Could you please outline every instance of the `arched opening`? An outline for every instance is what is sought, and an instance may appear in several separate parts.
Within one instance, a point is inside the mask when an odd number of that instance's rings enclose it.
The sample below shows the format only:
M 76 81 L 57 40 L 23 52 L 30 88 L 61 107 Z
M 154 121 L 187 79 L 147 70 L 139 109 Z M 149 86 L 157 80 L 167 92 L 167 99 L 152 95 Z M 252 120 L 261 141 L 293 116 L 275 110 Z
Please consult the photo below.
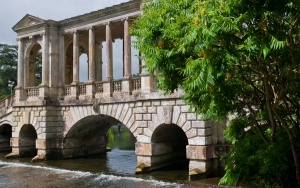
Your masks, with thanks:
M 152 151 L 152 160 L 153 167 L 158 168 L 163 167 L 170 166 L 181 169 L 188 169 L 188 161 L 186 157 L 186 145 L 188 145 L 188 140 L 186 135 L 182 129 L 178 126 L 174 124 L 162 124 L 154 131 L 151 139 Z
M 26 69 L 27 71 L 25 72 L 26 78 L 26 87 L 32 87 L 41 84 L 42 78 L 42 52 L 40 44 L 36 43 L 31 48 L 28 54 L 27 53 L 26 64 Z
M 129 173 L 133 174 L 135 169 L 136 164 L 135 145 L 136 139 L 127 127 L 115 119 L 109 116 L 98 115 L 96 116 L 91 116 L 84 118 L 75 124 L 68 132 L 64 138 L 63 143 L 63 148 L 62 153 L 64 158 L 79 158 L 84 157 L 85 160 L 93 161 L 98 160 L 97 165 L 101 166 L 102 170 L 104 167 L 108 171 L 114 173 Z
M 10 139 L 12 135 L 12 126 L 8 124 L 4 124 L 0 126 L 0 152 L 4 152 L 11 151 L 10 140 Z
M 26 124 L 21 128 L 19 138 L 19 155 L 22 156 L 36 156 L 37 154 L 36 144 L 37 134 L 35 129 L 32 125 L 28 124 Z

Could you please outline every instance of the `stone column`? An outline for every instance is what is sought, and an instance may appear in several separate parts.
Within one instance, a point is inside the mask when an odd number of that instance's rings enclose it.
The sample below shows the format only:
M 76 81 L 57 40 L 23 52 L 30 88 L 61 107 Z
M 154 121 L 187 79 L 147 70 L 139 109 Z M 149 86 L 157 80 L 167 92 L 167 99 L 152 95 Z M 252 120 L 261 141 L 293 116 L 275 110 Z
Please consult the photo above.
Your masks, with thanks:
M 18 78 L 17 83 L 18 81 L 17 85 L 20 89 L 21 88 L 24 86 L 24 50 L 23 39 L 19 38 L 17 39 L 18 43 Z
M 49 85 L 49 54 L 49 38 L 47 30 L 46 30 L 44 34 L 42 36 L 43 40 L 42 55 L 42 81 L 41 85 Z
M 103 65 L 102 58 L 102 42 L 99 42 L 96 46 L 96 56 L 97 54 L 96 61 L 96 81 L 102 81 L 102 63 Z
M 72 84 L 78 84 L 79 80 L 79 33 L 78 31 L 74 31 L 73 36 L 73 80 Z
M 89 72 L 89 82 L 94 82 L 95 80 L 95 38 L 94 29 L 95 28 L 91 27 L 89 29 L 89 59 L 88 57 L 89 61 L 89 66 L 88 64 Z
M 113 78 L 113 56 L 112 49 L 113 51 L 112 44 L 112 36 L 111 32 L 110 23 L 108 22 L 106 26 L 106 80 L 112 80 Z
M 65 76 L 65 45 L 64 46 L 65 41 L 65 37 L 63 33 L 61 31 L 59 34 L 59 72 L 58 77 L 59 75 L 58 84 L 58 88 L 59 88 L 58 92 L 58 96 L 62 97 L 64 94 Z
M 89 52 L 88 57 L 89 55 L 88 62 L 88 70 L 89 68 L 88 75 L 88 83 L 86 86 L 86 98 L 90 99 L 93 98 L 94 98 L 95 90 L 95 83 L 94 85 L 95 79 L 95 73 L 96 69 L 95 62 L 95 36 L 94 29 L 95 28 L 91 27 L 89 29 Z
M 127 17 L 124 21 L 124 67 L 125 65 L 124 70 L 125 70 L 124 75 L 125 78 L 128 78 L 132 76 L 131 67 L 131 37 L 129 33 L 129 21 Z
M 25 60 L 23 63 L 23 73 L 24 81 L 23 79 L 24 84 L 23 87 L 25 87 L 23 88 L 30 87 L 29 82 L 30 84 L 29 79 L 29 73 L 30 69 L 29 68 L 30 59 L 27 55 L 24 60 Z
M 59 76 L 58 85 L 59 87 L 65 85 L 65 48 L 64 41 L 65 43 L 65 38 L 63 33 L 60 33 L 59 38 Z
M 15 87 L 16 92 L 15 93 L 16 102 L 24 100 L 26 93 L 24 89 L 25 79 L 26 79 L 24 75 L 25 70 L 24 53 L 24 46 L 23 39 L 19 38 L 17 39 L 18 43 L 18 62 L 17 83 L 17 87 Z

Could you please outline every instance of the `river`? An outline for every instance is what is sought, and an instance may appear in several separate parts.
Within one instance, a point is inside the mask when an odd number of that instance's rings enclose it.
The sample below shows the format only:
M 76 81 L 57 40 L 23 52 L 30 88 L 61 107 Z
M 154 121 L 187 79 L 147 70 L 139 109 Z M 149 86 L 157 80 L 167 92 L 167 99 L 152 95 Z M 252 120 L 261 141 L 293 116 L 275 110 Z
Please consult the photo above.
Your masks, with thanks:
M 126 188 L 141 188 L 164 187 L 174 188 L 180 187 L 184 188 L 203 187 L 209 187 L 198 184 L 193 184 L 188 181 L 188 171 L 186 167 L 176 167 L 168 168 L 153 172 L 140 175 L 135 175 L 136 157 L 134 150 L 134 145 L 135 139 L 126 128 L 121 128 L 121 134 L 118 134 L 115 127 L 112 131 L 114 135 L 113 142 L 109 143 L 113 150 L 101 155 L 76 159 L 60 160 L 52 160 L 32 163 L 30 158 L 25 158 L 5 160 L 4 157 L 7 153 L 0 153 L 0 188 L 60 188 L 64 187 L 77 188 L 99 188 L 115 188 L 119 187 Z

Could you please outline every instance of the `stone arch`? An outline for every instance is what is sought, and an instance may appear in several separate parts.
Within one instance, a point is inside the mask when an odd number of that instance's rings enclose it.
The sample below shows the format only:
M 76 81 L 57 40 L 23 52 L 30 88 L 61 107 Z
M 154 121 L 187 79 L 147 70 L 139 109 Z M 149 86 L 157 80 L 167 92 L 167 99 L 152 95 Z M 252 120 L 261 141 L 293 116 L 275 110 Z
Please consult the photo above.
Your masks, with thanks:
M 151 153 L 152 167 L 158 168 L 170 165 L 176 164 L 177 169 L 178 167 L 188 169 L 188 160 L 186 157 L 186 147 L 188 144 L 188 139 L 184 131 L 178 125 L 172 124 L 161 124 L 155 129 L 152 135 L 151 140 Z
M 11 118 L 8 119 L 2 119 L 0 122 L 0 126 L 7 124 L 11 125 L 12 127 L 13 123 L 10 119 Z
M 106 151 L 106 146 L 107 142 L 106 133 L 110 127 L 118 122 L 120 122 L 125 125 L 125 127 L 129 129 L 132 134 L 136 137 L 136 133 L 135 131 L 133 110 L 129 106 L 129 104 L 111 104 L 107 105 L 100 105 L 100 112 L 101 113 L 97 114 L 93 111 L 91 106 L 80 106 L 75 108 L 71 106 L 64 126 L 63 154 L 64 158 L 68 158 L 89 155 L 96 153 L 102 153 Z
M 195 139 L 197 138 L 197 127 L 199 123 L 201 124 L 202 120 L 201 123 L 198 118 L 195 113 L 189 112 L 189 106 L 175 106 L 165 105 L 167 106 L 162 106 L 152 107 L 150 108 L 154 108 L 156 113 L 152 113 L 151 116 L 151 121 L 148 122 L 148 127 L 144 128 L 144 132 L 145 134 L 140 136 L 141 140 L 143 140 L 143 142 L 148 142 L 150 144 L 153 133 L 158 126 L 164 124 L 173 124 L 179 126 L 186 135 L 189 144 L 193 144 Z M 192 126 L 193 124 L 197 124 L 197 126 Z
M 134 103 L 130 104 L 131 103 L 115 103 L 111 104 L 103 104 L 91 106 L 82 106 L 70 107 L 64 126 L 64 130 L 63 135 L 66 136 L 66 135 L 71 128 L 80 120 L 89 116 L 99 116 L 103 115 L 111 117 L 122 123 L 124 125 L 132 132 L 135 137 L 138 135 L 137 130 L 137 125 L 135 121 L 135 117 L 133 113 L 133 109 Z M 94 108 L 98 108 L 97 113 L 94 110 Z
M 24 124 L 21 128 L 19 134 L 19 155 L 22 156 L 36 156 L 37 154 L 36 141 L 37 137 L 37 133 L 33 125 L 29 124 Z
M 7 151 L 11 151 L 10 140 L 12 136 L 12 124 L 6 121 L 2 121 L 4 122 L 1 122 L 0 127 L 0 152 Z
M 42 78 L 42 76 L 41 72 L 39 73 L 36 72 L 36 57 L 38 52 L 42 49 L 42 45 L 40 41 L 34 40 L 32 41 L 30 41 L 26 46 L 24 55 L 25 59 L 25 66 L 24 77 L 25 87 L 30 87 L 35 86 L 39 84 Z M 35 79 L 37 75 L 38 76 L 40 77 L 40 81 L 37 83 L 35 83 Z

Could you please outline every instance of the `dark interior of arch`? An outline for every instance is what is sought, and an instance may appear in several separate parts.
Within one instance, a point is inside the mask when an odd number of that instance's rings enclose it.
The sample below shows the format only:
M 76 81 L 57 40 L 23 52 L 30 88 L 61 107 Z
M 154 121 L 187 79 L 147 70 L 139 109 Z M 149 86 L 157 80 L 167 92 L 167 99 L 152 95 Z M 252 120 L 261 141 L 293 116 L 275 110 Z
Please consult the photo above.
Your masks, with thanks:
M 79 157 L 97 154 L 106 152 L 107 150 L 106 148 L 108 140 L 106 134 L 110 127 L 114 124 L 116 124 L 117 120 L 111 117 L 102 115 L 95 116 L 91 116 L 84 118 L 76 123 L 69 131 L 65 137 L 63 141 L 63 148 L 62 152 L 64 158 L 70 158 Z
M 21 128 L 19 138 L 19 155 L 22 156 L 33 156 L 37 155 L 36 143 L 37 135 L 35 128 L 32 125 L 28 124 L 26 125 L 25 125 Z
M 11 151 L 10 140 L 10 139 L 12 135 L 12 126 L 8 124 L 3 124 L 5 125 L 0 126 L 0 152 L 2 152 Z
M 158 127 L 154 132 L 152 136 L 151 142 L 152 146 L 152 162 L 153 168 L 159 168 L 167 166 L 171 166 L 181 168 L 188 169 L 188 161 L 186 158 L 186 145 L 188 145 L 188 140 L 183 130 L 178 126 L 174 124 L 163 124 Z

